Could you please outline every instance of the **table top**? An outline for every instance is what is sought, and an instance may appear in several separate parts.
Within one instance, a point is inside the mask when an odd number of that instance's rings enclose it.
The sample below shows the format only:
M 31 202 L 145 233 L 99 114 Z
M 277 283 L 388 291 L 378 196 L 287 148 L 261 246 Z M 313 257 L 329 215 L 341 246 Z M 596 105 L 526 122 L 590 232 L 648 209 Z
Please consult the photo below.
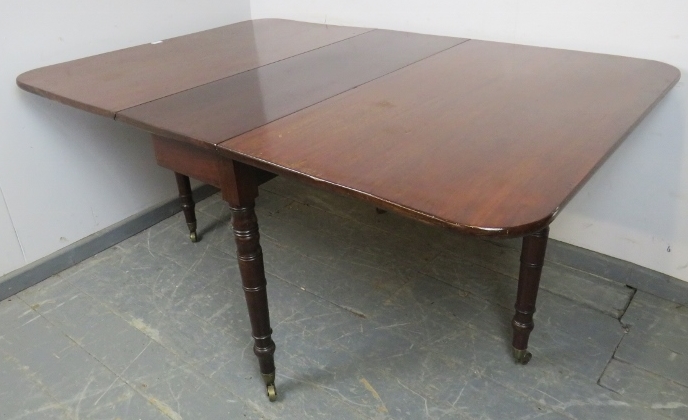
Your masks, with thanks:
M 654 61 L 590 53 L 388 31 L 338 27 L 277 20 L 263 20 L 237 24 L 170 40 L 35 70 L 19 76 L 18 83 L 24 89 L 96 113 L 104 114 L 162 136 L 192 144 L 279 174 L 292 176 L 361 198 L 423 220 L 478 235 L 519 236 L 546 227 L 565 204 L 681 76 L 675 67 Z
M 462 39 L 377 30 L 373 30 L 354 37 L 297 55 L 284 60 L 260 67 L 189 90 L 119 112 L 116 119 L 166 137 L 212 148 L 221 142 L 361 85 L 451 47 L 466 41 Z
M 371 29 L 329 26 L 275 19 L 248 21 L 152 43 L 28 71 L 17 78 L 18 85 L 25 90 L 94 113 L 113 117 L 119 111 L 287 58 L 370 31 Z

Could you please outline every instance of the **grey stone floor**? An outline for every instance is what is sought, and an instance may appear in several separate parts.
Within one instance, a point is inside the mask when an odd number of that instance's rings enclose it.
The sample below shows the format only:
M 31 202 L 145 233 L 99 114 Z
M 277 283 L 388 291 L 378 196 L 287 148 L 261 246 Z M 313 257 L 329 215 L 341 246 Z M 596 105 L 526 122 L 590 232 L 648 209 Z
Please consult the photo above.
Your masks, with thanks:
M 688 308 L 549 261 L 544 272 L 531 346 L 534 357 L 528 366 L 515 365 L 510 357 L 509 338 L 518 263 L 518 241 L 489 241 L 465 237 L 388 213 L 379 215 L 368 205 L 277 179 L 262 187 L 258 208 L 275 340 L 279 401 L 269 404 L 257 370 L 225 204 L 216 195 L 197 205 L 202 242 L 190 244 L 179 214 L 15 296 L 0 303 L 0 419 L 313 419 L 688 419 Z

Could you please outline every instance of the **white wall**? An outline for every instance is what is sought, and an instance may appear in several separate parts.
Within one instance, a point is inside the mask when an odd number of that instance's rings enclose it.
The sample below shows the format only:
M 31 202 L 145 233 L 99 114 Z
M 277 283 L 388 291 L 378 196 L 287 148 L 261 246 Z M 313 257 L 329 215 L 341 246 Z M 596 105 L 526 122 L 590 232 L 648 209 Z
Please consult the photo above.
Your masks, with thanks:
M 323 23 L 384 28 L 615 54 L 659 60 L 672 64 L 682 71 L 684 78 L 636 130 L 564 210 L 552 226 L 551 234 L 553 238 L 635 263 L 683 280 L 688 281 L 688 91 L 686 84 L 688 77 L 688 3 L 684 0 L 469 0 L 251 0 L 252 18 L 279 17 Z
M 1 0 L 0 8 L 0 276 L 126 218 L 150 206 L 175 197 L 176 189 L 172 173 L 156 166 L 148 136 L 109 119 L 92 115 L 55 103 L 20 90 L 15 83 L 16 76 L 25 71 L 38 67 L 250 19 L 250 0 L 146 0 L 93 1 L 73 0 Z

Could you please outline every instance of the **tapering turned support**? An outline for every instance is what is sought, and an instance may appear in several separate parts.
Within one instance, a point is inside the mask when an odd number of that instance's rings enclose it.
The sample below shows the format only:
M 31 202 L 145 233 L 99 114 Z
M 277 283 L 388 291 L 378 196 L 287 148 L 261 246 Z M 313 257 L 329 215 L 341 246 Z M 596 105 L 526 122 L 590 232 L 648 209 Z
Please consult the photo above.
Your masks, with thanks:
M 257 219 L 254 209 L 257 192 L 257 182 L 255 170 L 247 165 L 232 161 L 223 162 L 222 175 L 222 188 L 223 198 L 229 203 L 232 214 L 232 224 L 237 250 L 237 255 L 245 297 L 247 304 L 254 342 L 253 350 L 258 359 L 261 373 L 266 385 L 267 394 L 270 401 L 276 400 L 274 352 L 276 347 L 271 337 L 272 331 L 270 325 L 268 304 L 262 251 L 259 242 L 259 233 Z
M 193 243 L 198 242 L 199 239 L 197 235 L 197 223 L 195 213 L 195 205 L 192 194 L 189 177 L 185 175 L 175 172 L 176 181 L 177 183 L 182 210 L 184 214 L 186 222 L 190 232 L 189 238 Z
M 517 296 L 515 307 L 516 311 L 512 321 L 513 333 L 513 342 L 512 340 L 514 358 L 517 363 L 527 364 L 533 356 L 527 350 L 529 336 L 534 327 L 533 317 L 539 285 L 545 254 L 549 228 L 547 227 L 523 238 Z

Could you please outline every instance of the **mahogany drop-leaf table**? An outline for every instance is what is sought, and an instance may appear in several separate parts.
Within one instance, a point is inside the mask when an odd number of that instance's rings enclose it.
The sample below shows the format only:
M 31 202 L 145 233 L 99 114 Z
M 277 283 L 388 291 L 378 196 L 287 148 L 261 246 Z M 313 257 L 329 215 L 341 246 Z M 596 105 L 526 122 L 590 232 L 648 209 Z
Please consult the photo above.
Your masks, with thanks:
M 520 270 L 513 323 L 513 351 L 516 362 L 525 364 L 532 358 L 527 349 L 548 235 L 548 227 L 559 211 L 681 76 L 676 68 L 656 61 L 581 52 L 427 35 L 269 19 L 250 21 L 29 71 L 17 77 L 18 86 L 30 92 L 150 131 L 158 164 L 174 171 L 191 240 L 198 241 L 189 176 L 220 188 L 223 199 L 229 203 L 241 274 L 254 340 L 254 348 L 271 402 L 276 398 L 274 359 L 263 263 L 254 204 L 260 183 L 278 174 L 371 202 L 380 210 L 391 210 L 465 234 L 506 238 L 523 237 Z

